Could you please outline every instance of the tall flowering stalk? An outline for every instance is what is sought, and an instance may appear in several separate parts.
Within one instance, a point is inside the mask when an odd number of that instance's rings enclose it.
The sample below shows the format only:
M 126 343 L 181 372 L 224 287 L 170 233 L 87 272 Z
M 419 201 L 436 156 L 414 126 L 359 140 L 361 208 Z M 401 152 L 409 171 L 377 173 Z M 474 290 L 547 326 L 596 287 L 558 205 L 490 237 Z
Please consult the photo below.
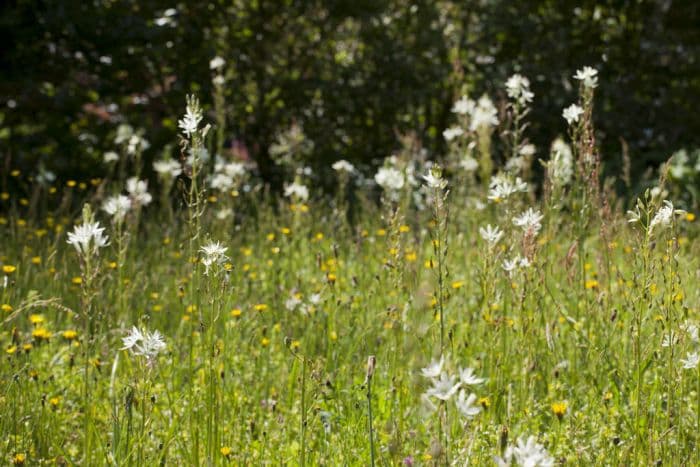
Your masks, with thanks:
M 84 461 L 86 465 L 90 464 L 92 411 L 90 384 L 90 371 L 93 342 L 94 323 L 98 321 L 94 315 L 92 306 L 95 293 L 95 282 L 100 270 L 98 259 L 100 249 L 108 245 L 108 237 L 104 235 L 104 228 L 94 220 L 94 215 L 89 205 L 85 203 L 82 215 L 82 224 L 75 227 L 73 231 L 69 233 L 67 243 L 75 247 L 80 262 L 81 274 L 81 302 L 80 315 L 83 325 L 84 389 L 83 411 L 84 421 Z

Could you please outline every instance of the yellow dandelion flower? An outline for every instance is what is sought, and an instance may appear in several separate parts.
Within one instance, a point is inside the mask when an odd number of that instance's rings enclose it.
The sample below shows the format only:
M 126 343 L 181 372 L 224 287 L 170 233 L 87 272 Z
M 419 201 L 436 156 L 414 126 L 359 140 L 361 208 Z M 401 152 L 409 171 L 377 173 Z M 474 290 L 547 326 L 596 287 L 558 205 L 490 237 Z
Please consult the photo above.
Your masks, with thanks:
M 52 408 L 52 409 L 56 410 L 60 402 L 60 398 L 56 396 L 49 399 L 49 403 Z
M 386 234 L 386 230 L 384 229 L 378 229 L 376 232 L 377 236 L 385 236 Z
M 333 284 L 336 282 L 337 278 L 336 274 L 330 273 L 328 274 L 327 275 L 327 279 L 329 283 Z
M 337 333 L 335 331 L 331 331 L 330 334 L 330 338 L 332 341 L 336 341 L 338 338 Z
M 435 266 L 435 264 L 432 259 L 430 259 L 425 261 L 424 265 L 426 269 L 433 269 Z
M 78 334 L 77 331 L 70 329 L 71 330 L 67 330 L 63 331 L 62 336 L 65 340 L 71 341 L 77 338 Z
M 22 349 L 26 352 L 30 352 L 28 351 L 32 350 L 33 346 L 31 343 L 26 343 L 24 345 L 23 343 Z
M 260 342 L 263 347 L 265 347 L 269 346 L 270 342 L 270 339 L 266 337 L 263 337 Z
M 42 260 L 40 256 L 34 256 L 31 260 L 32 264 L 36 265 L 40 265 Z
M 253 306 L 254 310 L 257 311 L 262 312 L 268 310 L 268 305 L 263 303 L 260 303 Z
M 567 402 L 563 401 L 559 402 L 556 402 L 551 405 L 552 412 L 556 415 L 560 421 L 565 414 L 567 410 L 568 406 Z
M 10 194 L 6 192 L 2 192 L 1 194 L 0 192 L 0 199 L 4 201 L 8 200 L 10 198 Z
M 286 227 L 282 227 L 280 230 L 281 233 L 285 235 L 290 235 L 292 230 Z
M 401 233 L 405 233 L 410 232 L 411 229 L 410 228 L 408 225 L 401 225 L 399 228 L 399 232 Z
M 9 275 L 15 272 L 16 270 L 16 266 L 12 265 L 3 265 L 2 270 L 6 275 Z
M 13 307 L 10 305 L 6 303 L 5 303 L 1 305 L 0 304 L 0 308 L 3 312 L 8 313 L 13 311 Z
M 17 346 L 15 345 L 10 345 L 6 347 L 5 351 L 6 353 L 11 355 L 15 353 L 17 349 Z
M 207 200 L 208 202 L 214 204 L 212 203 L 216 203 L 218 199 L 215 195 L 212 195 L 207 198 Z
M 83 284 L 82 283 L 82 278 L 78 276 L 76 276 L 71 279 L 72 284 L 77 285 Z
M 224 457 L 228 457 L 231 456 L 232 452 L 232 448 L 227 446 L 225 446 L 220 448 L 220 452 Z
M 44 340 L 48 340 L 52 337 L 52 333 L 50 331 L 43 327 L 39 327 L 35 329 L 34 329 L 32 333 L 32 337 L 37 340 L 39 341 Z
M 71 188 L 76 186 L 77 184 L 77 182 L 73 180 L 68 180 L 66 184 L 67 186 Z
M 591 289 L 598 288 L 599 284 L 597 280 L 593 279 L 588 279 L 590 280 L 586 280 L 584 285 L 586 289 Z
M 16 170 L 12 170 L 10 173 L 11 176 L 17 178 L 15 177 L 19 177 L 21 173 L 20 170 L 14 169 Z
M 12 459 L 12 463 L 15 465 L 24 465 L 26 460 L 26 455 L 22 453 L 18 453 L 14 455 Z
M 315 239 L 318 241 L 322 240 L 324 238 L 324 234 L 320 232 L 319 232 L 315 235 Z
M 415 262 L 417 259 L 417 254 L 414 252 L 407 252 L 406 255 L 406 260 L 409 262 Z
M 465 281 L 461 280 L 456 281 L 452 282 L 451 287 L 454 289 L 458 289 L 462 288 L 465 284 Z
M 235 318 L 237 318 L 241 316 L 242 312 L 240 308 L 235 308 L 231 310 L 230 315 Z
M 45 322 L 45 319 L 43 315 L 39 314 L 31 314 L 29 318 L 30 322 L 34 325 L 36 325 L 41 324 Z
M 484 409 L 488 409 L 490 407 L 491 403 L 489 397 L 483 397 L 479 398 L 478 402 Z
M 686 221 L 691 222 L 692 222 L 696 219 L 696 215 L 694 213 L 690 212 L 688 212 L 685 217 Z
M 290 345 L 292 349 L 297 349 L 299 348 L 301 344 L 299 340 L 292 340 L 291 344 Z

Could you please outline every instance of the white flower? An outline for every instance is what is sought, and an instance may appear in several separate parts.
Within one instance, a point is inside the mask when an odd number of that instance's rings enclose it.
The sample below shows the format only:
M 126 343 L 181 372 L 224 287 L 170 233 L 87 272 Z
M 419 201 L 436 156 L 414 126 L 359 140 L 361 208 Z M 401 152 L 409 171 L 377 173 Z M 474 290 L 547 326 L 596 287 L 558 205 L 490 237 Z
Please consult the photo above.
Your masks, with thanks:
M 322 298 L 320 293 L 313 293 L 309 298 L 309 302 L 314 305 L 316 305 L 320 303 L 321 299 Z
M 438 189 L 443 190 L 447 185 L 447 180 L 442 179 L 440 175 L 435 175 L 434 171 L 430 170 L 427 174 L 423 176 L 424 181 L 426 182 L 426 186 L 432 189 Z
M 503 268 L 505 272 L 509 274 L 516 270 L 519 265 L 521 259 L 517 256 L 512 259 L 505 259 L 502 264 L 502 268 Z
M 477 405 L 475 403 L 477 399 L 476 395 L 472 393 L 467 398 L 465 390 L 460 390 L 459 394 L 455 402 L 456 406 L 459 411 L 465 418 L 470 419 L 476 416 L 481 412 L 481 408 Z
M 440 374 L 440 378 L 433 378 L 432 381 L 433 386 L 425 392 L 426 394 L 441 400 L 446 401 L 452 398 L 456 393 L 458 391 L 461 384 L 459 381 L 455 382 L 455 376 L 449 376 L 444 372 Z
M 479 227 L 479 232 L 481 236 L 489 245 L 491 247 L 495 246 L 502 237 L 503 233 L 498 226 L 493 227 L 489 224 L 485 227 Z
M 404 175 L 397 169 L 390 167 L 380 167 L 374 178 L 377 184 L 385 190 L 390 192 L 402 189 L 405 183 Z
M 127 180 L 126 190 L 131 197 L 133 203 L 138 206 L 144 206 L 148 205 L 152 201 L 152 197 L 147 189 L 148 187 L 147 181 L 143 180 L 140 180 L 136 177 L 132 177 Z
M 135 134 L 129 138 L 127 146 L 127 153 L 130 155 L 134 155 L 143 151 L 144 151 L 150 147 L 150 143 L 145 139 L 141 135 Z
M 126 337 L 122 338 L 124 346 L 120 350 L 129 350 L 133 355 L 145 357 L 148 361 L 149 365 L 153 364 L 156 356 L 166 348 L 166 345 L 161 334 L 157 330 L 150 333 L 147 331 L 143 332 L 134 326 Z
M 478 161 L 475 159 L 469 156 L 465 156 L 459 163 L 460 167 L 467 172 L 473 172 L 477 170 L 479 166 L 478 165 Z
M 532 208 L 528 208 L 528 210 L 513 218 L 513 224 L 520 227 L 525 231 L 530 231 L 535 234 L 538 233 L 541 228 L 541 224 L 540 222 L 543 218 L 543 216 L 539 210 L 535 210 Z
M 442 372 L 444 364 L 444 357 L 441 357 L 439 361 L 433 360 L 430 365 L 426 367 L 421 370 L 421 374 L 425 377 L 430 378 L 437 378 Z
M 126 214 L 131 208 L 131 200 L 127 197 L 123 195 L 118 195 L 107 198 L 103 204 L 102 208 L 108 215 L 112 216 L 115 221 L 119 223 L 123 220 Z
M 234 183 L 232 178 L 226 174 L 222 173 L 216 173 L 211 177 L 210 182 L 210 186 L 213 190 L 226 191 L 232 188 Z
M 212 83 L 216 86 L 223 86 L 225 83 L 225 78 L 222 74 L 218 74 L 212 79 Z
M 700 330 L 696 324 L 687 321 L 680 327 L 685 331 L 692 342 L 696 343 L 700 342 Z
M 186 113 L 184 117 L 178 121 L 178 126 L 183 132 L 183 134 L 189 138 L 192 134 L 197 132 L 199 123 L 202 121 L 203 117 L 200 109 L 194 107 L 188 104 L 186 109 Z
M 524 144 L 519 150 L 519 154 L 522 156 L 531 156 L 535 154 L 536 153 L 536 149 L 535 145 L 531 144 Z
M 349 162 L 345 160 L 340 160 L 333 163 L 332 168 L 337 172 L 355 173 L 355 167 Z
M 564 109 L 562 115 L 569 125 L 579 121 L 579 117 L 583 114 L 583 109 L 576 104 L 573 104 L 568 107 Z
M 480 128 L 486 128 L 498 125 L 499 121 L 497 117 L 497 110 L 490 98 L 484 94 L 479 100 L 472 114 L 470 125 L 470 130 L 475 131 Z
M 285 302 L 285 306 L 287 310 L 292 311 L 298 307 L 302 302 L 301 301 L 297 296 L 296 294 L 292 294 Z
M 219 220 L 224 220 L 232 216 L 234 211 L 230 208 L 223 208 L 216 212 L 216 218 Z
M 103 156 L 103 161 L 108 164 L 119 160 L 119 156 L 116 152 L 112 151 L 107 151 Z
M 530 90 L 530 84 L 529 79 L 519 74 L 514 74 L 507 80 L 505 85 L 506 87 L 508 97 L 523 105 L 532 101 L 534 95 Z
M 447 129 L 442 132 L 443 136 L 445 140 L 449 142 L 450 141 L 464 134 L 464 130 L 459 127 L 455 126 Z
M 474 374 L 474 369 L 467 367 L 469 368 L 460 369 L 459 375 L 461 383 L 465 385 L 477 385 L 483 383 L 486 379 L 477 377 Z
M 87 223 L 75 226 L 73 232 L 69 232 L 67 243 L 73 245 L 81 256 L 95 255 L 99 253 L 99 249 L 108 245 L 108 238 L 103 233 L 105 229 L 99 225 L 99 221 L 92 223 Z
M 686 359 L 681 359 L 680 362 L 684 369 L 696 369 L 700 361 L 700 355 L 697 351 L 692 353 L 688 352 Z
M 207 275 L 212 265 L 216 264 L 220 265 L 224 263 L 228 258 L 225 254 L 228 248 L 221 245 L 218 241 L 216 242 L 211 241 L 206 245 L 202 246 L 200 249 L 204 256 L 202 262 L 205 267 L 205 275 Z
M 597 70 L 589 66 L 586 66 L 582 69 L 578 70 L 574 76 L 575 79 L 582 81 L 585 87 L 593 89 L 598 86 Z
M 503 201 L 512 195 L 518 192 L 528 192 L 528 184 L 518 177 L 513 181 L 511 178 L 503 175 L 498 175 L 492 178 L 488 195 L 489 200 L 497 202 Z
M 210 61 L 209 65 L 211 70 L 217 70 L 225 65 L 225 61 L 222 57 L 218 56 L 217 56 L 210 60 Z
M 153 162 L 153 167 L 156 172 L 160 175 L 174 178 L 178 176 L 182 173 L 182 169 L 180 163 L 175 160 L 171 159 L 167 159 Z
M 537 443 L 534 436 L 529 436 L 525 442 L 522 436 L 518 438 L 516 446 L 509 446 L 506 450 L 503 458 L 495 457 L 496 464 L 500 467 L 510 467 L 514 464 L 523 467 L 554 467 L 554 460 L 551 456 L 541 444 Z
M 668 333 L 664 334 L 664 335 L 661 346 L 666 348 L 667 347 L 671 347 L 677 344 L 678 342 L 678 337 L 674 331 L 673 330 Z
M 573 155 L 571 147 L 561 138 L 557 138 L 552 144 L 550 160 L 547 165 L 548 174 L 551 180 L 558 186 L 563 186 L 569 183 L 573 175 Z
M 295 182 L 285 187 L 284 196 L 289 197 L 293 197 L 299 200 L 304 201 L 308 200 L 309 196 L 309 189 L 304 185 Z
M 671 222 L 674 214 L 683 214 L 686 212 L 682 210 L 676 210 L 671 202 L 667 200 L 664 200 L 663 205 L 655 215 L 652 219 L 649 225 L 648 232 L 650 235 L 655 227 L 658 226 L 664 227 L 669 225 Z
M 455 102 L 452 108 L 452 112 L 456 114 L 463 115 L 471 115 L 476 107 L 476 103 L 470 99 L 466 96 L 462 96 L 459 100 Z

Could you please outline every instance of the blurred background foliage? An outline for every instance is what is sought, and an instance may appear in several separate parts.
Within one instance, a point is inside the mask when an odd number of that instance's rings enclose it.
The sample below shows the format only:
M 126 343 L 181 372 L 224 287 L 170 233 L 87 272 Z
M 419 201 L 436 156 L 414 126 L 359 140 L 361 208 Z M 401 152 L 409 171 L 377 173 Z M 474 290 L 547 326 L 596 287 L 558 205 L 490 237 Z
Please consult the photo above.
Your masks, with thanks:
M 103 154 L 114 149 L 117 126 L 125 122 L 142 131 L 151 146 L 143 153 L 145 173 L 165 149 L 177 156 L 177 119 L 183 112 L 186 94 L 196 93 L 210 112 L 206 119 L 215 123 L 212 57 L 224 57 L 225 98 L 212 151 L 236 148 L 256 161 L 261 175 L 269 180 L 280 179 L 268 151 L 278 134 L 296 123 L 314 144 L 306 162 L 314 168 L 323 168 L 343 157 L 361 166 L 374 165 L 399 148 L 400 135 L 414 133 L 431 156 L 439 156 L 446 149 L 440 132 L 450 124 L 452 102 L 465 91 L 475 98 L 486 92 L 496 99 L 505 97 L 503 83 L 514 71 L 530 77 L 535 97 L 528 135 L 538 148 L 537 157 L 546 158 L 551 140 L 567 131 L 560 110 L 576 100 L 576 85 L 571 75 L 586 64 L 599 69 L 595 119 L 604 163 L 609 173 L 617 173 L 627 150 L 636 176 L 668 158 L 675 150 L 700 144 L 700 2 L 665 0 L 592 1 L 510 0 L 423 1 L 419 0 L 243 0 L 180 2 L 128 0 L 83 0 L 39 1 L 15 0 L 0 5 L 0 148 L 2 183 L 13 168 L 29 174 L 41 166 L 55 172 L 60 179 L 84 179 L 104 173 Z

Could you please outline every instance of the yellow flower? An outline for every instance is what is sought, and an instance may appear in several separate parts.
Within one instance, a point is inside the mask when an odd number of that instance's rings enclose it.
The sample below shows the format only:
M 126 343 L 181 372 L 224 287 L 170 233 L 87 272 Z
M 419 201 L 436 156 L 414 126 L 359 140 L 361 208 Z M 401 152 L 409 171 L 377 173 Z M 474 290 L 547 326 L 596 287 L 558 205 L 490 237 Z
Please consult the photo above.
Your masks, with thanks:
M 223 446 L 225 447 L 221 447 L 220 450 L 221 454 L 225 457 L 229 457 L 232 453 L 232 448 L 227 446 Z
M 3 265 L 2 269 L 5 274 L 9 275 L 16 271 L 16 266 L 12 265 Z
M 60 402 L 60 398 L 56 396 L 49 399 L 49 403 L 54 410 L 57 408 Z
M 265 311 L 269 308 L 268 305 L 264 304 L 260 303 L 262 304 L 258 304 L 254 305 L 254 310 L 257 311 L 261 311 L 259 312 Z
M 406 255 L 406 260 L 409 262 L 415 262 L 417 259 L 417 254 L 414 252 L 407 252 Z
M 39 256 L 34 256 L 31 260 L 32 264 L 36 265 L 40 265 L 41 263 L 41 257 Z
M 385 236 L 386 234 L 386 230 L 384 229 L 378 229 L 376 233 L 379 236 Z
M 36 325 L 41 324 L 45 322 L 45 319 L 43 315 L 39 314 L 31 314 L 29 318 L 30 322 L 34 325 Z
M 5 304 L 0 305 L 0 309 L 4 312 L 8 313 L 13 311 L 13 307 L 10 305 L 5 303 Z
M 465 285 L 465 281 L 461 280 L 457 281 L 454 281 L 451 285 L 453 289 L 459 289 Z
M 69 187 L 75 187 L 77 183 L 73 180 L 70 180 L 65 184 Z
M 43 327 L 37 327 L 32 333 L 32 337 L 39 341 L 44 340 L 48 340 L 52 337 L 52 333 L 50 331 Z
M 82 284 L 82 278 L 78 276 L 71 278 L 71 282 L 76 285 L 78 285 Z
M 685 217 L 688 222 L 692 222 L 696 219 L 696 215 L 694 213 L 688 212 Z
M 328 282 L 332 284 L 336 282 L 337 278 L 335 274 L 331 273 L 329 273 L 328 275 L 327 273 L 327 278 Z
M 335 331 L 331 331 L 330 334 L 330 338 L 332 341 L 336 341 L 338 337 L 336 332 Z
M 240 308 L 234 308 L 230 313 L 232 317 L 236 318 L 240 317 L 242 312 Z
M 12 459 L 12 463 L 15 465 L 24 465 L 26 460 L 26 455 L 22 453 L 18 453 L 14 455 Z
M 282 227 L 280 230 L 281 233 L 285 235 L 287 235 L 291 234 L 291 229 L 290 229 L 286 227 Z
M 408 225 L 401 225 L 399 228 L 399 232 L 404 233 L 410 232 L 411 229 L 410 228 Z
M 263 337 L 261 340 L 261 344 L 263 347 L 267 347 L 270 343 L 270 339 L 266 337 Z
M 552 412 L 556 415 L 559 420 L 561 420 L 565 413 L 566 413 L 568 406 L 567 402 L 563 401 L 561 402 L 556 402 L 551 405 Z
M 17 349 L 17 346 L 15 345 L 8 345 L 10 346 L 6 347 L 5 352 L 10 355 L 15 353 Z
M 586 289 L 591 289 L 598 288 L 599 284 L 597 280 L 593 279 L 592 279 L 585 281 L 585 285 L 584 283 Z
M 76 339 L 78 334 L 77 331 L 73 330 L 67 330 L 62 333 L 62 337 L 67 340 L 70 341 Z
M 481 406 L 485 409 L 487 409 L 490 407 L 491 403 L 489 398 L 487 397 L 480 397 L 478 401 Z

